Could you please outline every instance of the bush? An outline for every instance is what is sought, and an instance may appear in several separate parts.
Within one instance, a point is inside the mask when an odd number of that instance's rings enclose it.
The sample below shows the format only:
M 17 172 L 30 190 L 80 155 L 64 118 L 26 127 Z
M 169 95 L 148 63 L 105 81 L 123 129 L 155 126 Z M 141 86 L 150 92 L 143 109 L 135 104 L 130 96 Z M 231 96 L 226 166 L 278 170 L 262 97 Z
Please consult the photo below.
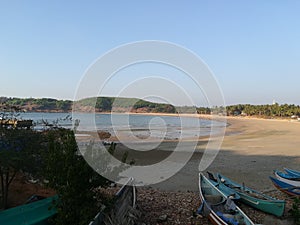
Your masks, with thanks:
M 294 219 L 296 225 L 300 225 L 300 198 L 295 198 L 293 203 L 292 208 L 290 211 L 291 214 Z
M 109 181 L 98 174 L 88 165 L 84 159 L 78 152 L 77 145 L 73 131 L 61 128 L 49 131 L 48 135 L 49 139 L 49 148 L 47 153 L 46 151 L 45 175 L 49 182 L 49 186 L 58 192 L 59 200 L 56 207 L 58 212 L 57 216 L 54 218 L 53 223 L 58 225 L 71 224 L 86 225 L 92 219 L 99 209 L 96 199 L 94 197 L 93 189 L 99 186 L 104 187 L 109 184 Z

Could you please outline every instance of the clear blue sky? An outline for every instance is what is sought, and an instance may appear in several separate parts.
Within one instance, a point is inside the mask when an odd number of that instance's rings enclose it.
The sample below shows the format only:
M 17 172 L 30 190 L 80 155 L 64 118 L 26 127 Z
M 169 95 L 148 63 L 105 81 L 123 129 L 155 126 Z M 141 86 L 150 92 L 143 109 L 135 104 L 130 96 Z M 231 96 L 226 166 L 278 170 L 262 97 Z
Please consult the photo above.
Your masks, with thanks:
M 289 103 L 300 104 L 300 2 L 286 0 L 242 1 L 128 1 L 16 1 L 2 0 L 0 4 L 0 71 L 1 81 L 0 96 L 33 97 L 50 97 L 62 99 L 73 99 L 78 83 L 89 65 L 97 58 L 109 50 L 119 45 L 134 41 L 147 40 L 161 40 L 173 42 L 183 46 L 193 51 L 206 62 L 214 73 L 224 93 L 226 104 L 245 103 L 259 104 L 272 103 L 273 99 L 280 103 Z

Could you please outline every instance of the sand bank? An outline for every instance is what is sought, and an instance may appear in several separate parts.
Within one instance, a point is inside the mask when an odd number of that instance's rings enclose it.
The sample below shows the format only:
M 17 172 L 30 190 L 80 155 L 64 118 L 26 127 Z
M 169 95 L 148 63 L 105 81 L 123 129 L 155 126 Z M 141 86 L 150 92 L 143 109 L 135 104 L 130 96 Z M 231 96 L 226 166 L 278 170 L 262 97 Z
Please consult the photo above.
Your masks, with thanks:
M 226 129 L 225 136 L 220 150 L 213 163 L 206 169 L 215 172 L 220 172 L 240 182 L 244 182 L 246 185 L 257 188 L 261 190 L 268 190 L 273 188 L 269 177 L 275 169 L 283 169 L 283 167 L 288 167 L 300 170 L 300 122 L 284 120 L 271 120 L 250 118 L 242 118 L 228 117 L 227 121 L 229 125 Z M 206 149 L 208 138 L 202 138 L 199 141 L 196 149 L 191 159 L 181 171 L 167 180 L 159 184 L 152 186 L 166 190 L 197 190 L 198 174 L 198 166 L 203 154 Z M 176 145 L 174 141 L 170 142 L 168 141 L 160 144 L 156 150 L 146 152 L 130 151 L 129 158 L 133 159 L 140 165 L 149 165 L 160 161 L 169 155 Z M 129 150 L 125 146 L 119 145 L 118 150 Z

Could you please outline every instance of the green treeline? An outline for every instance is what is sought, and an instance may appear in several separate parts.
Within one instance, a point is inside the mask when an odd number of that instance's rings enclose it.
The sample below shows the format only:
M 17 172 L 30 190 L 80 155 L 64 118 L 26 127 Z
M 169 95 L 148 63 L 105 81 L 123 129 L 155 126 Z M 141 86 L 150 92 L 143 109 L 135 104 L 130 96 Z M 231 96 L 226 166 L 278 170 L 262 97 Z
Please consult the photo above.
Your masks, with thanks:
M 270 118 L 271 117 L 287 117 L 296 116 L 300 117 L 300 106 L 292 104 L 284 104 L 280 105 L 277 103 L 270 105 L 269 104 L 263 105 L 240 104 L 227 106 L 228 107 L 212 107 L 180 106 L 176 107 L 170 104 L 156 103 L 135 98 L 125 98 L 103 97 L 93 97 L 80 100 L 75 102 L 77 110 L 82 110 L 83 112 L 95 110 L 97 112 L 120 112 L 155 113 L 187 113 L 210 114 L 225 114 L 231 116 L 244 115 Z M 59 100 L 51 98 L 14 98 L 0 97 L 0 105 L 16 106 L 26 111 L 49 112 L 67 112 L 72 110 L 73 105 L 73 101 L 69 100 Z
M 249 116 L 270 117 L 283 117 L 300 116 L 300 107 L 299 105 L 289 104 L 284 104 L 280 105 L 277 103 L 270 105 L 269 104 L 265 105 L 258 105 L 242 104 L 227 106 L 226 109 L 227 115 L 245 115 Z

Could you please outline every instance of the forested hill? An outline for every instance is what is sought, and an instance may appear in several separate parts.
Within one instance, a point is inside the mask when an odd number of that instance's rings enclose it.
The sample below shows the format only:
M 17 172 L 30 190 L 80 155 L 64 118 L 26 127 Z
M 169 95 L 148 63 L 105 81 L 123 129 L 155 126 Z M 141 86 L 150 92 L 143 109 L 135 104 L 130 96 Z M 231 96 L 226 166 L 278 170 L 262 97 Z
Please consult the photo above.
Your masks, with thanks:
M 76 110 L 84 112 L 93 112 L 95 107 L 95 112 L 118 112 L 155 113 L 175 113 L 179 112 L 186 113 L 194 113 L 197 111 L 198 114 L 226 114 L 232 116 L 250 116 L 267 118 L 282 117 L 292 117 L 290 116 L 300 117 L 300 106 L 292 104 L 272 104 L 258 105 L 244 104 L 232 105 L 225 107 L 215 107 L 211 108 L 205 107 L 193 107 L 187 106 L 175 107 L 169 104 L 165 104 L 155 103 L 134 98 L 124 98 L 102 97 L 96 97 L 92 98 L 88 98 L 80 100 L 76 102 Z M 0 105 L 5 106 L 5 105 L 18 107 L 22 110 L 30 112 L 71 112 L 73 105 L 73 101 L 67 100 L 60 100 L 49 98 L 43 98 L 39 99 L 33 98 L 14 98 L 0 97 Z
M 169 104 L 160 104 L 133 98 L 123 98 L 101 97 L 95 97 L 93 98 L 88 98 L 80 100 L 76 102 L 76 109 L 80 111 L 86 112 L 90 112 L 94 111 L 94 107 L 96 112 L 111 112 L 113 108 L 113 112 L 137 112 L 144 113 L 148 112 L 153 113 L 175 113 L 175 107 Z M 67 100 L 60 100 L 49 98 L 43 98 L 39 99 L 35 98 L 14 98 L 0 97 L 0 105 L 14 106 L 28 112 L 67 112 L 72 111 L 73 101 Z

